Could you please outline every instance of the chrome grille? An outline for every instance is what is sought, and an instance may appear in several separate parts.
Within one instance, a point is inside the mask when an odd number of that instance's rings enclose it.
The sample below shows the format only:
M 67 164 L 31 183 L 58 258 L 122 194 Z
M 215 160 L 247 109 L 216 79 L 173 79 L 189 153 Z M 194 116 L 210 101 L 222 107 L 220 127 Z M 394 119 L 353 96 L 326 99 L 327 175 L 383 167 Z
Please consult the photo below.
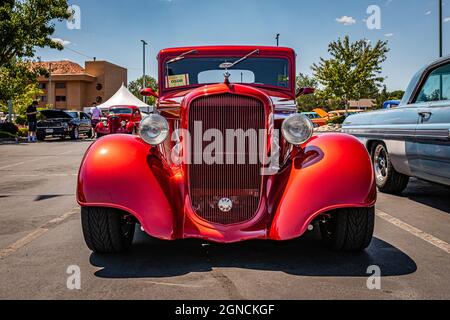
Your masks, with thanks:
M 257 141 L 246 140 L 245 147 L 245 164 L 238 164 L 238 156 L 236 152 L 229 156 L 235 160 L 230 164 L 226 162 L 226 130 L 243 130 L 236 135 L 239 139 L 248 129 L 253 129 L 257 132 L 265 128 L 265 117 L 264 106 L 259 100 L 243 96 L 225 94 L 199 98 L 193 101 L 189 109 L 189 129 L 193 142 L 198 140 L 194 129 L 196 122 L 202 122 L 202 133 L 210 129 L 217 129 L 221 131 L 225 140 L 223 154 L 216 153 L 215 156 L 223 156 L 224 163 L 211 165 L 195 162 L 199 154 L 212 142 L 202 142 L 202 149 L 192 147 L 192 157 L 189 172 L 190 195 L 193 208 L 198 216 L 210 222 L 226 225 L 244 222 L 253 218 L 258 210 L 260 199 L 261 177 L 261 163 L 249 164 L 250 159 L 255 159 L 260 152 L 259 148 L 264 147 L 260 140 L 261 136 L 257 134 Z M 219 210 L 218 203 L 222 198 L 227 198 L 233 201 L 233 209 L 229 212 L 225 213 Z

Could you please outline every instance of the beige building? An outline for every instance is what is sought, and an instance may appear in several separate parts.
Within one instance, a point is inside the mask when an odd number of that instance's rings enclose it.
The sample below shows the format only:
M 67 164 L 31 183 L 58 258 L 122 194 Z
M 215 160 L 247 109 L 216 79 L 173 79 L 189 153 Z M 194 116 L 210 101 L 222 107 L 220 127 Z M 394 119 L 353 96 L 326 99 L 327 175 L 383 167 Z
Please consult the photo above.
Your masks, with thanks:
M 372 109 L 375 105 L 375 100 L 369 99 L 360 99 L 362 100 L 354 101 L 349 101 L 349 105 L 351 109 L 368 110 Z
M 105 61 L 85 61 L 85 68 L 71 61 L 38 62 L 37 64 L 46 69 L 50 75 L 49 77 L 39 77 L 39 88 L 43 91 L 43 95 L 36 97 L 39 101 L 39 107 L 44 107 L 49 106 L 56 109 L 83 110 L 83 108 L 91 106 L 93 102 L 100 104 L 112 97 L 122 84 L 127 84 L 127 69 Z

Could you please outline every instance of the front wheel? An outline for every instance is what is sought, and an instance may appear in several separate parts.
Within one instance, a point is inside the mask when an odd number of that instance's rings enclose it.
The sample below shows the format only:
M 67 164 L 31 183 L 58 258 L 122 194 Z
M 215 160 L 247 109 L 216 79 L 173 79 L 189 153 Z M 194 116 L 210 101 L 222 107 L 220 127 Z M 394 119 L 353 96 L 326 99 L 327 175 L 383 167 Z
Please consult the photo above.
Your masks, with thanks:
M 372 153 L 372 158 L 376 179 L 377 186 L 380 192 L 392 194 L 399 194 L 405 190 L 409 182 L 409 177 L 400 173 L 396 171 L 393 165 L 388 151 L 386 147 L 383 143 L 379 143 L 374 146 Z
M 336 251 L 347 251 L 354 252 L 365 250 L 370 244 L 373 238 L 375 221 L 375 207 L 370 208 L 348 208 L 335 211 L 330 214 L 329 218 L 321 222 L 320 226 L 323 238 L 330 248 Z
M 102 254 L 111 253 L 119 253 L 128 250 L 132 243 L 134 235 L 136 223 L 127 215 L 120 210 L 109 208 L 102 208 L 82 207 L 81 217 L 83 232 L 86 244 L 93 252 Z
M 47 138 L 46 137 L 45 133 L 44 133 L 40 131 L 39 130 L 36 134 L 36 137 L 38 141 L 43 141 Z
M 71 140 L 78 140 L 79 138 L 79 129 L 78 127 L 74 127 L 71 132 L 70 134 Z

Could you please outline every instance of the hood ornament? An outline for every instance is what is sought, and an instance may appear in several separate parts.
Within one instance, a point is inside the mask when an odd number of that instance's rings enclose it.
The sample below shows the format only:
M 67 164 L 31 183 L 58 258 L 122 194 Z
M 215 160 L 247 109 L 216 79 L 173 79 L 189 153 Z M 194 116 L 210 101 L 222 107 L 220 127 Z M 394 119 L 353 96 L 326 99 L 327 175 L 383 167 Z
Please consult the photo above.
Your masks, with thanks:
M 231 75 L 228 70 L 230 68 L 234 66 L 234 63 L 229 62 L 225 62 L 221 64 L 220 64 L 219 68 L 224 69 L 225 69 L 224 77 L 225 77 L 224 83 L 226 84 L 230 84 L 230 83 L 229 79 Z

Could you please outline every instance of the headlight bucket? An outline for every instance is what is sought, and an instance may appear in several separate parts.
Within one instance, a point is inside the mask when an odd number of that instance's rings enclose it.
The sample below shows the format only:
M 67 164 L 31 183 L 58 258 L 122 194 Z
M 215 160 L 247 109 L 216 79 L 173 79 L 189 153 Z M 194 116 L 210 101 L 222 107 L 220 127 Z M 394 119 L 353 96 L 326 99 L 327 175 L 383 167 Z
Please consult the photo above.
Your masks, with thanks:
M 309 118 L 304 115 L 300 114 L 293 114 L 284 121 L 282 125 L 282 133 L 284 137 L 289 143 L 297 146 L 302 144 L 308 141 L 312 136 L 314 132 L 314 126 L 312 122 Z
M 169 124 L 165 118 L 157 114 L 152 114 L 142 120 L 140 124 L 139 134 L 142 139 L 147 143 L 153 146 L 157 146 L 164 142 L 167 138 L 169 134 Z

